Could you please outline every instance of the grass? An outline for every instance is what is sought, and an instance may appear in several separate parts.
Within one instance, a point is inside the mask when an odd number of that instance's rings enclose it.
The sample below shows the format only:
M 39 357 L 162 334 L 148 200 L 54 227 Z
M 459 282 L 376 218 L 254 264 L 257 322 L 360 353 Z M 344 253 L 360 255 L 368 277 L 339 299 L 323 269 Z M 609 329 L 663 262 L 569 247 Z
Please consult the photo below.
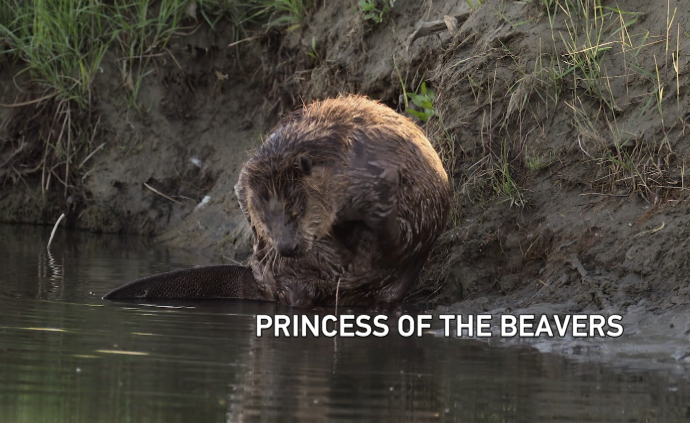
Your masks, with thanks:
M 127 107 L 143 113 L 145 109 L 139 104 L 138 95 L 146 77 L 156 71 L 151 65 L 153 58 L 166 54 L 169 43 L 176 35 L 197 30 L 200 24 L 205 23 L 212 31 L 221 22 L 228 22 L 235 40 L 247 39 L 250 26 L 261 31 L 266 27 L 289 31 L 301 25 L 315 4 L 315 0 L 115 0 L 105 2 L 98 0 L 6 0 L 0 3 L 0 59 L 17 62 L 22 69 L 15 79 L 24 89 L 30 91 L 25 125 L 37 140 L 19 143 L 3 167 L 14 169 L 13 180 L 22 179 L 28 174 L 41 171 L 41 190 L 46 191 L 58 181 L 64 186 L 65 197 L 88 172 L 87 167 L 92 155 L 101 148 L 93 145 L 93 138 L 97 130 L 94 88 L 94 81 L 102 71 L 106 54 L 111 54 L 118 66 Z M 12 163 L 31 162 L 35 157 L 40 165 L 21 165 L 32 170 L 17 170 Z
M 506 138 L 502 143 L 499 155 L 494 156 L 493 161 L 489 175 L 493 190 L 497 195 L 502 196 L 508 201 L 511 207 L 515 205 L 519 207 L 524 207 L 526 203 L 522 188 L 517 183 L 512 173 L 513 169 L 510 163 L 509 154 L 510 147 Z
M 406 86 L 399 69 L 396 56 L 393 54 L 393 65 L 397 75 L 402 91 L 402 96 L 405 108 L 405 113 L 415 117 L 423 122 L 427 122 L 431 117 L 435 115 L 434 105 L 435 95 L 434 91 L 426 86 L 426 81 L 422 80 L 415 93 L 407 91 Z M 409 106 L 411 101 L 415 107 Z
M 364 20 L 373 22 L 377 24 L 381 23 L 389 16 L 390 12 L 394 5 L 396 0 L 360 0 L 358 4 L 360 12 Z
M 0 26 L 0 34 L 6 39 L 9 46 L 3 53 L 13 56 L 25 63 L 24 72 L 28 72 L 33 80 L 46 92 L 53 92 L 58 100 L 73 101 L 83 107 L 87 107 L 90 97 L 93 80 L 115 34 L 107 30 L 107 20 L 103 17 L 104 7 L 98 2 L 86 0 L 67 1 L 45 0 L 34 4 L 17 0 L 8 0 L 13 2 L 14 14 L 11 18 L 5 18 L 8 25 Z
M 676 189 L 677 181 L 671 175 L 675 173 L 672 163 L 673 151 L 669 137 L 669 129 L 682 120 L 677 119 L 675 124 L 669 124 L 668 115 L 664 108 L 667 89 L 671 89 L 668 72 L 672 69 L 676 80 L 675 87 L 676 113 L 681 113 L 680 100 L 680 76 L 679 63 L 680 27 L 676 28 L 675 50 L 671 40 L 676 12 L 667 1 L 665 37 L 651 41 L 649 31 L 633 32 L 643 16 L 639 13 L 608 7 L 603 7 L 597 2 L 579 0 L 561 8 L 567 16 L 573 12 L 578 15 L 579 22 L 584 22 L 584 31 L 575 30 L 576 20 L 571 20 L 568 29 L 568 37 L 562 40 L 572 61 L 569 70 L 578 75 L 578 82 L 573 84 L 572 92 L 573 126 L 579 134 L 578 143 L 587 160 L 592 159 L 605 174 L 594 179 L 592 185 L 602 190 L 622 190 L 637 194 L 654 204 L 659 201 L 660 191 Z M 621 54 L 624 58 L 624 75 L 615 75 L 624 79 L 628 88 L 634 78 L 641 81 L 650 90 L 641 95 L 640 112 L 632 115 L 634 126 L 656 105 L 657 119 L 662 136 L 653 142 L 644 141 L 640 135 L 621 129 L 618 119 L 617 99 L 609 82 L 613 79 L 602 64 L 603 54 Z M 586 102 L 582 95 L 589 95 L 606 105 L 592 116 L 584 112 Z M 651 49 L 662 40 L 664 46 L 662 63 Z M 578 90 L 579 83 L 584 81 L 586 86 L 585 93 Z M 649 68 L 649 58 L 653 59 L 653 69 Z M 582 144 L 588 140 L 590 145 L 586 147 Z
M 448 175 L 453 197 L 449 220 L 454 227 L 459 225 L 461 220 L 461 210 L 460 205 L 462 197 L 461 193 L 462 187 L 455 177 L 457 168 L 458 158 L 457 143 L 452 134 L 445 125 L 442 117 L 436 110 L 434 103 L 436 96 L 433 90 L 427 87 L 424 80 L 419 84 L 417 92 L 408 92 L 398 65 L 397 57 L 393 55 L 393 65 L 401 87 L 403 103 L 406 113 L 417 118 L 425 124 L 424 128 L 427 136 L 434 146 L 439 155 Z M 410 103 L 415 106 L 422 110 L 415 110 Z M 434 116 L 438 119 L 430 119 Z
M 125 63 L 122 67 L 124 81 L 130 79 L 134 82 L 124 84 L 134 92 L 140 83 L 141 74 L 133 76 L 132 63 L 146 59 L 149 54 L 163 50 L 173 36 L 185 30 L 191 30 L 201 17 L 213 29 L 223 18 L 232 24 L 236 38 L 246 35 L 246 26 L 265 22 L 268 26 L 294 29 L 303 21 L 309 9 L 314 6 L 314 0 L 255 0 L 251 1 L 223 0 L 136 0 L 132 1 L 118 0 L 106 3 L 95 0 L 40 0 L 34 1 L 8 0 L 0 5 L 0 35 L 8 46 L 0 54 L 21 60 L 36 83 L 45 89 L 54 92 L 58 100 L 73 100 L 85 107 L 89 101 L 92 82 L 106 52 L 115 45 L 119 50 L 119 55 Z
M 604 191 L 622 191 L 628 193 L 635 193 L 648 202 L 658 205 L 663 198 L 665 192 L 684 189 L 683 172 L 680 172 L 680 177 L 674 176 L 670 162 L 672 155 L 665 147 L 660 150 L 638 142 L 633 148 L 618 148 L 595 160 L 601 169 L 600 175 L 592 181 L 594 187 Z
M 473 12 L 477 9 L 482 6 L 485 1 L 486 0 L 465 0 L 472 12 Z
M 480 139 L 473 152 L 455 148 L 456 155 L 442 157 L 447 169 L 471 159 L 459 172 L 457 190 L 475 201 L 484 201 L 492 197 L 504 198 L 511 205 L 523 206 L 528 202 L 521 184 L 559 160 L 561 172 L 575 165 L 594 166 L 591 186 L 602 193 L 621 190 L 655 202 L 666 192 L 684 188 L 684 172 L 674 151 L 685 133 L 684 109 L 683 76 L 690 66 L 680 47 L 687 36 L 677 22 L 677 11 L 669 0 L 663 2 L 667 18 L 659 26 L 659 12 L 652 21 L 640 10 L 625 10 L 623 3 L 605 5 L 599 0 L 538 0 L 542 16 L 531 14 L 533 1 L 517 1 L 527 14 L 517 15 L 505 5 L 493 11 L 497 21 L 505 22 L 502 34 L 490 40 L 483 34 L 473 34 L 453 45 L 463 54 L 444 57 L 442 67 L 430 79 L 443 95 L 459 90 L 473 114 L 460 109 L 462 137 Z M 539 26 L 541 21 L 548 25 L 551 34 L 526 48 L 523 37 L 512 38 L 511 33 L 523 33 L 525 24 Z M 447 114 L 446 104 L 435 104 L 434 113 Z M 513 80 L 505 74 L 508 68 L 513 71 Z M 469 6 L 473 9 L 481 4 L 474 2 Z M 464 88 L 458 89 L 460 79 Z
M 537 0 L 541 15 L 534 14 L 517 19 L 508 9 L 513 2 L 507 3 L 494 13 L 507 32 L 521 32 L 527 24 L 549 24 L 552 36 L 539 41 L 538 52 L 510 52 L 517 46 L 510 37 L 496 37 L 497 43 L 477 47 L 479 56 L 489 56 L 493 62 L 480 64 L 462 74 L 459 80 L 472 93 L 465 99 L 450 100 L 435 77 L 414 76 L 414 91 L 407 90 L 394 57 L 394 65 L 401 84 L 406 113 L 419 119 L 435 137 L 449 173 L 456 175 L 456 166 L 470 153 L 457 146 L 460 136 L 446 128 L 440 114 L 447 118 L 442 101 L 468 102 L 463 107 L 478 109 L 476 122 L 463 122 L 452 129 L 480 121 L 481 129 L 469 135 L 481 139 L 481 156 L 471 168 L 466 180 L 483 186 L 482 191 L 505 197 L 513 205 L 525 205 L 526 198 L 520 185 L 529 174 L 549 167 L 564 152 L 549 149 L 528 149 L 540 133 L 570 139 L 575 157 L 619 175 L 593 185 L 603 190 L 621 186 L 649 197 L 650 187 L 673 186 L 672 179 L 645 179 L 654 158 L 663 158 L 673 152 L 675 131 L 685 131 L 682 115 L 681 75 L 688 70 L 687 58 L 681 52 L 682 37 L 689 37 L 680 29 L 676 9 L 666 0 L 666 18 L 661 31 L 643 28 L 644 14 L 604 4 L 598 0 Z M 107 52 L 117 63 L 128 108 L 145 112 L 137 97 L 141 88 L 151 76 L 153 56 L 166 54 L 166 48 L 177 34 L 194 31 L 201 23 L 215 29 L 221 22 L 230 23 L 237 41 L 249 38 L 249 27 L 291 32 L 303 26 L 318 2 L 314 0 L 111 0 L 106 2 L 93 0 L 7 0 L 0 4 L 0 56 L 26 65 L 21 77 L 33 81 L 33 96 L 51 98 L 43 113 L 51 112 L 51 131 L 44 133 L 45 149 L 54 157 L 48 167 L 58 164 L 62 181 L 75 180 L 82 160 L 96 149 L 86 142 L 92 138 L 94 119 L 88 118 L 87 130 L 78 130 L 80 111 L 93 110 L 93 82 L 98 76 Z M 388 0 L 361 0 L 356 10 L 364 19 L 375 23 L 384 21 L 395 2 Z M 658 122 L 659 135 L 645 141 L 647 149 L 641 147 L 643 137 L 630 127 L 651 120 Z M 319 63 L 326 52 L 316 34 L 311 34 L 311 49 L 305 53 Z M 570 113 L 569 127 L 550 132 L 550 121 L 559 113 Z M 505 84 L 498 83 L 493 64 L 514 74 Z M 670 172 L 671 165 L 662 160 L 655 171 Z M 473 11 L 485 3 L 479 0 L 465 0 Z M 623 72 L 611 66 L 612 62 L 624 64 Z M 535 1 L 516 2 L 533 8 Z
M 0 3 L 0 23 L 3 27 L 7 27 L 11 25 L 11 22 L 15 19 L 16 13 L 16 4 L 12 1 L 4 1 Z M 0 39 L 0 43 L 3 42 L 1 37 Z
M 667 1 L 665 37 L 652 39 L 649 31 L 637 29 L 644 17 L 641 13 L 623 10 L 617 7 L 603 7 L 599 2 L 583 0 L 572 1 L 544 0 L 551 22 L 554 15 L 559 12 L 566 17 L 567 34 L 561 32 L 563 44 L 566 48 L 565 70 L 558 78 L 571 74 L 573 79 L 569 95 L 572 99 L 570 106 L 574 111 L 572 125 L 578 134 L 578 142 L 586 160 L 592 159 L 608 176 L 593 181 L 593 185 L 603 190 L 623 189 L 635 193 L 648 200 L 659 197 L 657 190 L 675 189 L 676 181 L 671 175 L 675 172 L 669 158 L 674 155 L 669 138 L 669 128 L 682 122 L 681 115 L 669 125 L 668 114 L 664 109 L 665 94 L 669 87 L 669 69 L 674 70 L 676 113 L 681 113 L 680 98 L 680 27 L 675 28 L 676 41 L 672 43 L 673 27 L 676 12 Z M 633 113 L 632 126 L 637 126 L 655 104 L 662 138 L 655 142 L 642 141 L 641 135 L 621 128 L 618 122 L 619 109 L 617 103 L 621 97 L 621 90 L 615 91 L 610 84 L 617 79 L 625 81 L 626 96 L 631 97 L 630 87 L 635 80 L 642 82 L 648 91 L 636 95 L 642 99 L 638 112 Z M 606 55 L 623 55 L 624 71 L 622 75 L 610 75 L 603 62 Z M 591 117 L 584 113 L 586 95 L 605 106 Z M 652 50 L 662 40 L 664 44 L 663 63 L 659 62 L 657 56 Z M 586 151 L 582 144 L 584 140 L 594 141 Z M 652 58 L 653 68 L 648 67 Z
M 532 156 L 526 158 L 526 166 L 530 171 L 537 172 L 547 168 L 556 161 L 555 154 L 551 151 L 544 154 Z
M 566 20 L 567 35 L 560 33 L 567 53 L 565 60 L 566 70 L 559 77 L 573 76 L 573 86 L 577 86 L 580 82 L 584 82 L 588 94 L 599 98 L 608 103 L 608 99 L 604 96 L 601 81 L 604 71 L 602 67 L 602 61 L 606 53 L 612 49 L 613 42 L 608 41 L 604 42 L 605 21 L 600 8 L 592 6 L 591 11 L 585 8 L 581 18 L 584 22 L 583 29 L 578 29 L 578 25 L 571 16 L 570 23 Z
M 269 16 L 269 27 L 276 27 L 285 28 L 289 31 L 295 30 L 301 26 L 307 14 L 315 5 L 315 0 L 265 0 L 262 2 L 264 6 L 263 13 Z
M 312 37 L 311 42 L 311 48 L 310 50 L 306 52 L 306 54 L 317 62 L 321 62 L 321 58 L 318 51 L 316 37 Z

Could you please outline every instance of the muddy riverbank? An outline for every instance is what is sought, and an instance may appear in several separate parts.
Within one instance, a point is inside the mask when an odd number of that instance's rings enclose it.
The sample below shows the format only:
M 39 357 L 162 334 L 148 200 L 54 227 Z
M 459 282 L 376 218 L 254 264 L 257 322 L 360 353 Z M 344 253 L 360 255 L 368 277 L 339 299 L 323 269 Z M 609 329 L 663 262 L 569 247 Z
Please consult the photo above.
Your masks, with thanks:
M 95 76 L 88 114 L 44 95 L 18 60 L 2 59 L 0 85 L 0 221 L 51 224 L 64 212 L 68 226 L 98 232 L 126 232 L 155 236 L 158 241 L 212 255 L 219 261 L 241 261 L 249 255 L 250 234 L 232 191 L 241 165 L 281 116 L 305 102 L 346 93 L 363 93 L 407 114 L 411 108 L 428 119 L 418 121 L 440 153 L 453 180 L 455 199 L 451 222 L 408 300 L 432 308 L 439 305 L 514 312 L 541 304 L 567 304 L 567 312 L 671 313 L 690 304 L 690 226 L 686 170 L 690 63 L 689 4 L 677 0 L 662 4 L 633 0 L 621 6 L 612 1 L 504 1 L 466 2 L 397 0 L 379 23 L 366 18 L 357 1 L 316 3 L 295 28 L 258 26 L 241 42 L 233 41 L 232 25 L 221 20 L 213 29 L 187 16 L 190 31 L 178 34 L 135 69 L 123 70 L 121 52 L 108 51 Z M 73 121 L 79 123 L 88 146 L 72 168 L 56 159 L 47 166 L 49 147 L 68 146 Z M 437 21 L 437 32 L 412 40 L 411 35 L 425 23 Z M 422 97 L 432 102 L 433 109 L 423 110 L 413 104 Z M 132 103 L 132 74 L 142 82 Z

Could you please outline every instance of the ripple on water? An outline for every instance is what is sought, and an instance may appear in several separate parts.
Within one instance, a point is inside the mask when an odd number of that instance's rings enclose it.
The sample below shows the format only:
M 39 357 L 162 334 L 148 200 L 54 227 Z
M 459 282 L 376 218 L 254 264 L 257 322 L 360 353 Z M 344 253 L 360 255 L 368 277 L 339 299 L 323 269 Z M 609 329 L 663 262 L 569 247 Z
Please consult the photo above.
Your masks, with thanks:
M 392 335 L 383 339 L 293 339 L 255 336 L 255 315 L 293 312 L 273 305 L 255 302 L 223 301 L 150 305 L 102 302 L 99 295 L 122 283 L 145 274 L 208 263 L 207 259 L 153 247 L 140 239 L 63 233 L 54 240 L 51 257 L 44 252 L 50 228 L 0 226 L 0 351 L 0 422 L 129 422 L 314 421 L 384 421 L 513 422 L 685 421 L 690 414 L 687 381 L 683 375 L 621 370 L 590 363 L 574 363 L 555 356 L 524 349 L 493 349 L 478 343 L 439 338 L 405 339 Z

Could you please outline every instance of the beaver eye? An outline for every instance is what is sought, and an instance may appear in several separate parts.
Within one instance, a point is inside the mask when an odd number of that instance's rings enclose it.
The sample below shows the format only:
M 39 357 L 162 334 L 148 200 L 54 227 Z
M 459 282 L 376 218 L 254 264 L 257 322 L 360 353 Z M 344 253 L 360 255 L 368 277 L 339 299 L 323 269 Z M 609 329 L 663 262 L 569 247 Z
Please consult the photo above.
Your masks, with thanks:
M 300 210 L 293 209 L 293 210 L 290 214 L 291 221 L 292 220 L 297 220 L 298 217 L 304 213 L 304 206 L 302 206 L 298 209 Z

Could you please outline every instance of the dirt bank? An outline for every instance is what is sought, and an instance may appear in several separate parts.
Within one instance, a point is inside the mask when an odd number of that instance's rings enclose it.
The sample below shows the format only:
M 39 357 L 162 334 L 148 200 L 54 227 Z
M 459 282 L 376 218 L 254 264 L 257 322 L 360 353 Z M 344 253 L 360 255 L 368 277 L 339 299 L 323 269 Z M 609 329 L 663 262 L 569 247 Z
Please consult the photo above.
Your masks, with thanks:
M 280 116 L 304 102 L 350 92 L 370 95 L 405 114 L 405 92 L 423 96 L 421 84 L 435 91 L 429 120 L 419 122 L 437 147 L 454 182 L 455 204 L 452 221 L 409 299 L 434 306 L 464 300 L 483 309 L 519 309 L 542 303 L 567 303 L 569 312 L 592 311 L 623 312 L 642 303 L 647 311 L 659 312 L 690 303 L 689 212 L 686 170 L 690 65 L 690 5 L 680 1 L 665 3 L 632 0 L 619 7 L 615 1 L 561 0 L 516 2 L 488 0 L 472 9 L 467 2 L 398 0 L 380 23 L 365 19 L 356 0 L 318 3 L 297 28 L 267 30 L 259 25 L 243 43 L 233 43 L 229 25 L 219 24 L 213 31 L 202 25 L 190 35 L 179 35 L 136 72 L 145 76 L 133 108 L 122 93 L 128 84 L 115 53 L 107 55 L 94 82 L 93 114 L 78 117 L 91 137 L 92 154 L 79 177 L 63 186 L 59 162 L 47 191 L 41 149 L 27 157 L 17 152 L 49 134 L 56 138 L 60 128 L 38 129 L 36 115 L 45 121 L 59 112 L 53 99 L 18 107 L 0 107 L 2 134 L 0 149 L 0 221 L 49 224 L 64 212 L 72 227 L 95 231 L 144 233 L 156 236 L 162 242 L 217 254 L 224 260 L 242 260 L 249 252 L 249 234 L 232 189 L 243 161 Z M 3 62 L 0 103 L 31 101 L 28 77 L 12 78 L 22 65 Z M 450 24 L 411 43 L 410 36 L 423 22 L 444 21 Z

